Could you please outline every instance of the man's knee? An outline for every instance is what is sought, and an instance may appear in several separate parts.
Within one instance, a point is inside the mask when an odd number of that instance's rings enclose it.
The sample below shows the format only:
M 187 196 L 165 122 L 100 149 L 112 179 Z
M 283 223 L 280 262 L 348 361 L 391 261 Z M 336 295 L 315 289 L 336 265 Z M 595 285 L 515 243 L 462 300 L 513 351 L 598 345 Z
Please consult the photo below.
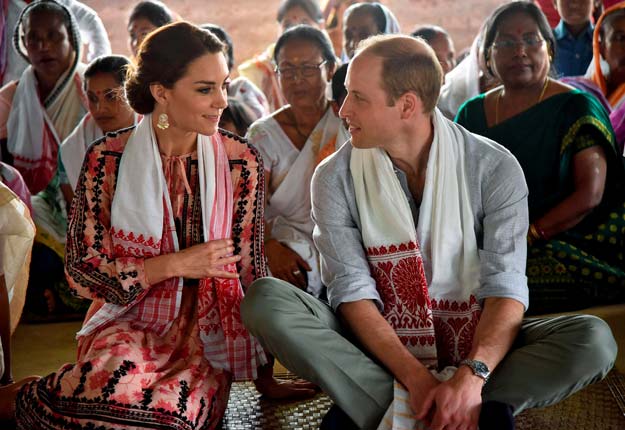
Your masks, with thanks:
M 282 326 L 277 320 L 284 314 L 278 310 L 280 307 L 277 302 L 284 301 L 285 297 L 289 295 L 291 286 L 286 282 L 273 278 L 268 277 L 258 279 L 250 285 L 241 304 L 241 314 L 242 320 L 246 328 L 253 334 L 258 336 L 266 327 L 273 325 Z
M 580 346 L 580 356 L 575 357 L 575 361 L 579 363 L 581 368 L 589 365 L 594 367 L 602 372 L 602 378 L 612 367 L 616 358 L 618 348 L 612 332 L 607 323 L 598 317 L 588 315 L 579 316 L 578 324 L 580 326 L 578 343 Z

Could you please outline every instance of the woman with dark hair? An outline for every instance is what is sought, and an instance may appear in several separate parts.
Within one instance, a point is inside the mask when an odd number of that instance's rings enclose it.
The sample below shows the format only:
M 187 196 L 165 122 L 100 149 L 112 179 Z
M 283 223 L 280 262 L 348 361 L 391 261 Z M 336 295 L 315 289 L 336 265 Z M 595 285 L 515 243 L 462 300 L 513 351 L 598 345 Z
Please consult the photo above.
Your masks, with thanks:
M 87 95 L 89 111 L 77 126 L 61 145 L 60 152 L 61 161 L 59 165 L 61 177 L 61 187 L 66 193 L 66 199 L 71 202 L 83 162 L 86 151 L 89 145 L 106 134 L 132 126 L 140 119 L 128 104 L 124 94 L 123 88 L 126 78 L 126 70 L 130 62 L 125 56 L 106 56 L 98 58 L 89 64 L 84 74 L 84 88 Z
M 339 131 L 343 126 L 326 95 L 326 89 L 338 64 L 331 43 L 322 31 L 310 26 L 300 25 L 287 30 L 277 41 L 274 52 L 274 58 L 277 65 L 276 72 L 284 95 L 289 104 L 270 115 L 255 122 L 250 128 L 248 134 L 249 141 L 261 152 L 265 164 L 267 188 L 267 229 L 265 237 L 269 268 L 273 276 L 288 281 L 318 297 L 323 291 L 319 270 L 318 254 L 312 240 L 313 223 L 310 217 L 310 182 L 314 169 L 323 156 L 331 154 L 344 143 L 348 135 Z
M 220 119 L 219 127 L 239 136 L 246 136 L 249 126 L 255 121 L 254 114 L 248 106 L 238 99 L 229 96 L 227 101 L 228 105 L 224 110 Z
M 84 302 L 71 296 L 63 272 L 63 263 L 67 222 L 66 204 L 60 189 L 58 169 L 58 152 L 60 144 L 72 131 L 86 112 L 82 80 L 85 65 L 80 63 L 82 43 L 74 17 L 66 7 L 53 0 L 31 2 L 23 11 L 13 36 L 15 47 L 30 64 L 18 81 L 11 82 L 0 90 L 0 145 L 3 151 L 3 160 L 13 165 L 21 174 L 31 194 L 32 215 L 37 227 L 37 235 L 33 253 L 26 309 L 38 317 L 62 310 L 73 313 L 85 310 Z
M 484 38 L 484 57 L 490 71 L 502 82 L 501 86 L 468 101 L 459 111 L 457 121 L 472 131 L 490 138 L 501 144 L 514 154 L 523 168 L 529 190 L 529 218 L 527 275 L 530 292 L 531 313 L 567 311 L 600 304 L 614 303 L 625 300 L 625 264 L 623 253 L 625 173 L 621 157 L 616 151 L 614 135 L 607 114 L 594 97 L 550 78 L 555 43 L 553 35 L 542 12 L 532 3 L 520 1 L 500 6 L 489 19 Z
M 231 81 L 228 90 L 229 99 L 237 100 L 241 106 L 234 106 L 232 112 L 224 111 L 225 115 L 234 115 L 241 119 L 248 116 L 250 120 L 245 126 L 241 128 L 246 130 L 252 122 L 265 116 L 270 113 L 269 106 L 266 98 L 262 91 L 248 79 L 242 76 L 239 76 Z M 226 55 L 228 62 L 228 67 L 231 71 L 234 63 L 234 49 L 232 40 L 228 33 L 221 27 L 215 24 L 205 24 L 200 27 L 206 30 L 210 31 L 222 41 L 226 46 Z M 241 136 L 244 136 L 245 132 L 243 134 L 237 133 Z M 229 106 L 231 105 L 229 100 Z
M 245 289 L 253 280 L 265 275 L 263 244 L 263 165 L 255 149 L 230 134 L 217 131 L 218 120 L 226 104 L 226 90 L 229 74 L 221 42 L 211 33 L 183 21 L 162 27 L 149 35 L 141 46 L 125 87 L 130 106 L 145 117 L 135 128 L 111 133 L 89 147 L 74 198 L 68 230 L 66 273 L 75 293 L 94 301 L 79 333 L 77 362 L 39 380 L 0 388 L 0 419 L 16 419 L 18 429 L 51 428 L 161 429 L 186 430 L 218 428 L 225 410 L 232 380 L 258 378 L 274 387 L 268 360 L 258 342 L 250 336 L 241 323 L 239 307 Z M 290 384 L 280 392 L 292 393 Z
M 239 75 L 247 78 L 265 94 L 271 113 L 288 103 L 281 92 L 279 83 L 274 72 L 275 67 L 274 58 L 274 46 L 273 42 L 265 51 L 251 59 L 242 63 L 238 68 Z M 316 0 L 283 0 L 279 7 L 276 19 L 279 25 L 279 31 L 281 35 L 288 29 L 296 25 L 302 24 L 312 26 L 321 29 L 323 26 L 323 18 L 321 10 L 318 5 Z
M 136 56 L 142 42 L 149 33 L 157 29 L 174 21 L 174 15 L 166 5 L 160 1 L 156 0 L 143 0 L 136 4 L 129 16 L 127 27 L 129 35 L 129 46 L 133 56 Z

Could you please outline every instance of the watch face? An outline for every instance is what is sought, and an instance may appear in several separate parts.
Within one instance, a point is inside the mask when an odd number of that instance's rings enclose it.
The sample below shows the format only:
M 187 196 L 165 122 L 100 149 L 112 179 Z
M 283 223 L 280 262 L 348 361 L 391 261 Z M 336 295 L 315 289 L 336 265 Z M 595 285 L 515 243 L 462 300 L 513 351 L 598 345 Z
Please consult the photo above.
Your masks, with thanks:
M 478 361 L 474 361 L 473 363 L 475 368 L 476 373 L 483 374 L 488 374 L 489 372 L 489 370 L 487 366 L 482 362 Z

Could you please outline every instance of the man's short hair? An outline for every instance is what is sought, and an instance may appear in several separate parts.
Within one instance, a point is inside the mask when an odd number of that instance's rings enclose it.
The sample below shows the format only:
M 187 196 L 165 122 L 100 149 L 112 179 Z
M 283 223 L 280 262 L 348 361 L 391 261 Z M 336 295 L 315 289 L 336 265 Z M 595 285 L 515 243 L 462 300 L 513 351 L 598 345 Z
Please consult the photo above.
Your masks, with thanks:
M 373 55 L 382 59 L 382 88 L 387 92 L 387 102 L 389 106 L 393 105 L 398 98 L 407 92 L 413 92 L 420 98 L 423 105 L 424 113 L 430 113 L 434 111 L 437 103 L 444 75 L 440 64 L 432 48 L 425 42 L 409 36 L 399 35 L 376 35 L 365 40 L 359 44 L 355 55 Z

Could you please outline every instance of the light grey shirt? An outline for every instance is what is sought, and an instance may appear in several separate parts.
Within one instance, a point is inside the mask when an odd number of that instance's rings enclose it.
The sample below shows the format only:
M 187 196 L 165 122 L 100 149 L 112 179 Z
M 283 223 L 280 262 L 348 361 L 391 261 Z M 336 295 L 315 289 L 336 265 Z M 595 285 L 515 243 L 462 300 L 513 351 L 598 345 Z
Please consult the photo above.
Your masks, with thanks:
M 527 188 L 522 170 L 516 159 L 506 149 L 492 141 L 472 134 L 454 123 L 466 137 L 465 166 L 480 263 L 480 286 L 475 295 L 480 302 L 489 297 L 511 298 L 528 307 L 528 288 L 525 274 L 527 245 L 526 238 L 528 226 Z M 315 224 L 313 239 L 319 251 L 323 284 L 327 286 L 330 305 L 336 310 L 342 303 L 368 299 L 374 301 L 381 311 L 383 305 L 374 280 L 371 275 L 362 240 L 360 221 L 350 169 L 351 143 L 348 142 L 317 168 L 312 181 L 312 214 Z M 418 206 L 409 190 L 404 172 L 394 168 L 409 203 L 417 226 Z M 431 271 L 428 263 L 429 249 L 421 249 L 427 279 L 431 279 Z

